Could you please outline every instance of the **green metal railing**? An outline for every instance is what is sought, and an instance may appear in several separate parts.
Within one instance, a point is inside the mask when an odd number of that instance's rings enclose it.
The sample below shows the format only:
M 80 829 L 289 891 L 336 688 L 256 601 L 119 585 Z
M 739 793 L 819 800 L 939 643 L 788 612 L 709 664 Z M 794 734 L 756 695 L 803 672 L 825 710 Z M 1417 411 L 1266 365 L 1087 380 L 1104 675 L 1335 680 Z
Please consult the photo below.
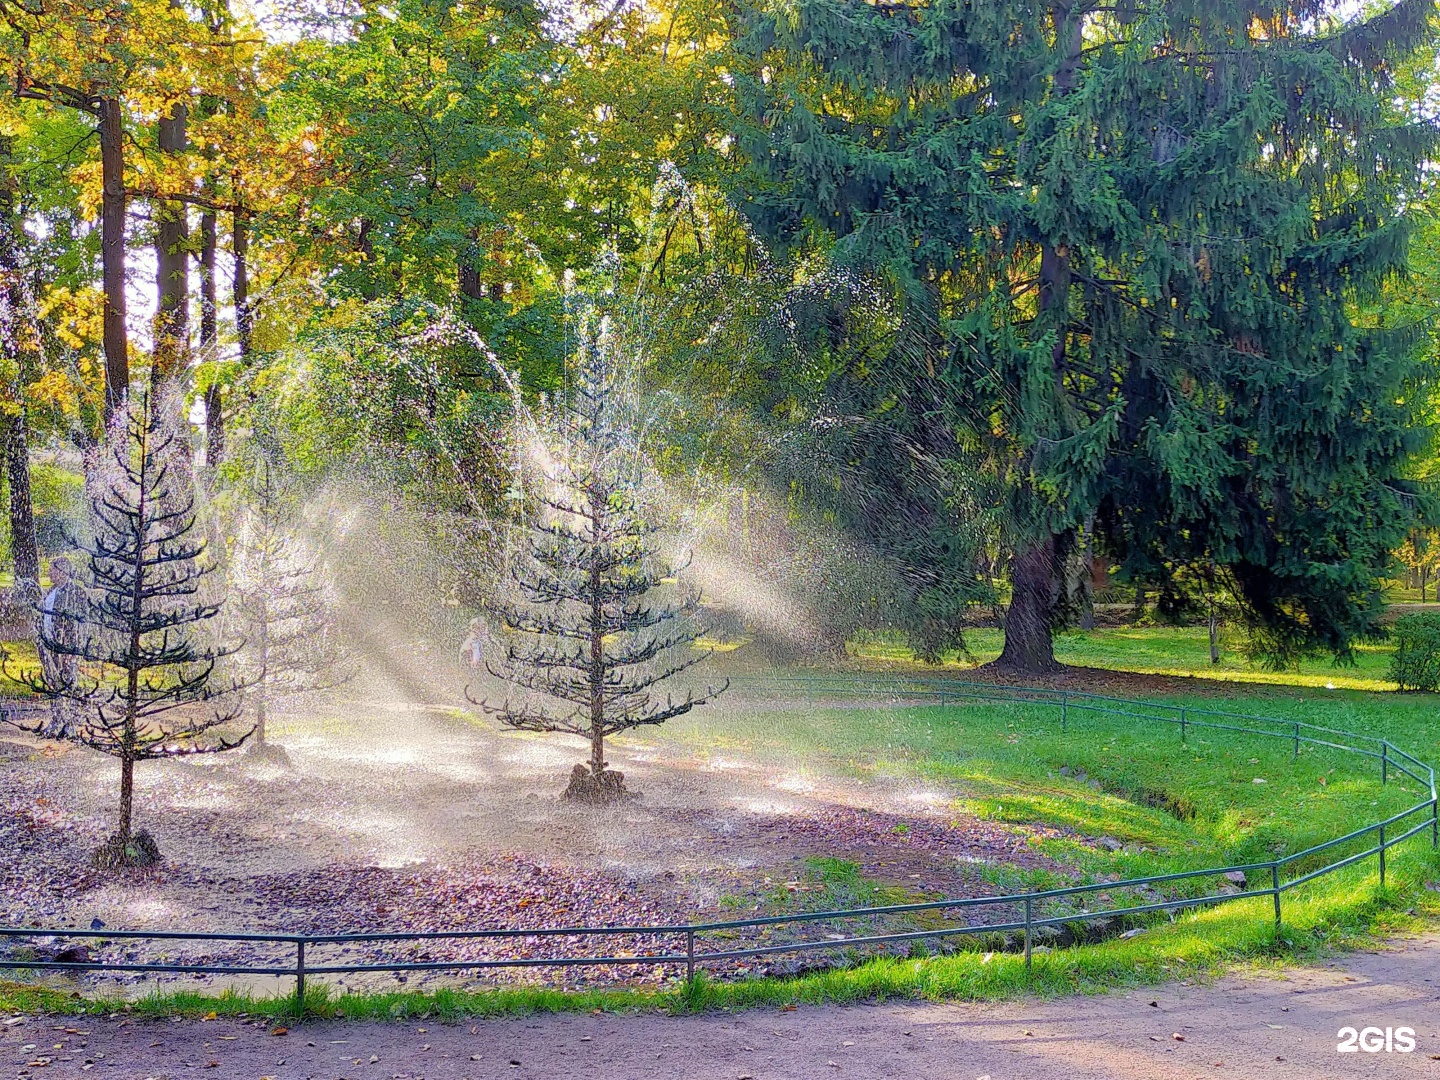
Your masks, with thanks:
M 1440 803 L 1434 769 L 1388 741 L 1303 722 L 1070 691 L 953 681 L 885 679 L 862 681 L 820 678 L 735 680 L 737 691 L 770 696 L 802 693 L 809 699 L 837 696 L 927 702 L 942 706 L 970 701 L 1048 706 L 1058 710 L 1062 733 L 1069 730 L 1074 714 L 1096 714 L 1177 727 L 1183 743 L 1198 728 L 1291 741 L 1298 756 L 1302 743 L 1372 758 L 1378 761 L 1382 785 L 1401 773 L 1422 786 L 1428 796 L 1408 809 L 1350 833 L 1272 860 L 998 896 L 953 898 L 925 902 L 689 924 L 348 934 L 166 932 L 22 928 L 0 928 L 0 938 L 27 939 L 225 943 L 268 946 L 292 952 L 293 962 L 234 964 L 5 958 L 0 969 L 278 976 L 294 978 L 297 1008 L 303 1008 L 306 979 L 310 976 L 551 967 L 673 966 L 690 980 L 704 964 L 778 954 L 922 942 L 967 935 L 1023 934 L 1024 961 L 1029 969 L 1037 932 L 1047 927 L 1168 912 L 1271 896 L 1276 930 L 1282 925 L 1282 894 L 1366 859 L 1377 857 L 1380 884 L 1386 881 L 1388 851 L 1423 831 L 1430 831 L 1432 848 L 1440 844 Z M 559 942 L 553 955 L 480 959 L 388 960 L 361 963 L 315 962 L 317 949 L 336 946 L 518 940 Z M 821 939 L 724 946 L 713 939 L 770 928 L 801 927 L 898 915 L 978 911 L 1009 906 L 999 922 L 959 923 L 941 928 L 833 935 Z M 1246 889 L 1050 915 L 1043 909 L 1055 901 L 1219 878 L 1238 871 L 1246 876 Z M 1286 880 L 1281 875 L 1286 868 L 1371 836 L 1373 845 Z M 578 955 L 566 945 L 597 940 L 651 939 L 657 947 L 642 952 L 607 946 L 603 955 Z M 1249 888 L 1252 873 L 1268 880 L 1268 886 Z

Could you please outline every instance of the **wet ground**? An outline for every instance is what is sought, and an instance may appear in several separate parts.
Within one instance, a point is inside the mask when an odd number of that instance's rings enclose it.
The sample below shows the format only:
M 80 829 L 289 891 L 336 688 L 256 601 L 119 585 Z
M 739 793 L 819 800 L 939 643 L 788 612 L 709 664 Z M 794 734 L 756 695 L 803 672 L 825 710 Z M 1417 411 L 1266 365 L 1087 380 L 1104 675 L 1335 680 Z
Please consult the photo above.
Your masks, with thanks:
M 88 869 L 88 854 L 109 832 L 119 765 L 95 752 L 0 733 L 0 843 L 16 854 L 1 870 L 0 920 L 9 925 L 241 932 L 331 933 L 676 924 L 803 909 L 824 890 L 807 858 L 845 859 L 891 901 L 994 894 L 982 869 L 1000 864 L 1067 871 L 1037 850 L 1034 841 L 1053 832 L 984 821 L 956 811 L 952 793 L 763 764 L 736 753 L 693 752 L 663 741 L 618 740 L 610 756 L 640 798 L 601 812 L 559 802 L 568 769 L 583 754 L 578 741 L 494 730 L 438 707 L 373 700 L 353 694 L 275 722 L 271 738 L 287 752 L 290 768 L 235 753 L 138 765 L 136 823 L 152 830 L 166 858 L 157 870 L 103 875 Z M 419 963 L 461 959 L 534 959 L 552 943 L 538 937 L 410 946 L 334 946 L 310 959 L 311 965 L 380 956 Z M 225 944 L 153 946 L 111 941 L 99 950 L 104 958 L 289 965 L 292 948 Z M 666 981 L 679 969 L 634 967 L 513 974 L 550 982 Z M 678 945 L 672 940 L 567 939 L 566 952 L 614 956 Z M 793 971 L 798 961 L 782 958 L 760 964 L 737 961 L 723 967 L 732 972 Z M 814 929 L 820 936 L 888 928 L 855 923 Z M 214 988 L 217 980 L 188 976 L 166 985 Z M 154 989 L 153 976 L 129 976 L 131 993 Z M 239 985 L 269 990 L 264 978 Z M 977 921 L 1002 919 L 999 908 Z

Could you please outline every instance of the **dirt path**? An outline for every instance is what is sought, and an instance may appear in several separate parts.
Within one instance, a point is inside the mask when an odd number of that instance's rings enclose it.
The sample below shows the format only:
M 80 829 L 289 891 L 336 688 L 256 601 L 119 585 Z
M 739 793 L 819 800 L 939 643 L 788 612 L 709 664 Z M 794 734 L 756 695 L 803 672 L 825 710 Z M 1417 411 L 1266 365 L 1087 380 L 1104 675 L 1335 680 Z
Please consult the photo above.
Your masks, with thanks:
M 456 1024 L 305 1023 L 278 1037 L 266 1026 L 237 1021 L 69 1021 L 30 1017 L 8 1022 L 0 1031 L 0 1076 L 55 1079 L 103 1076 L 163 1080 L 194 1076 L 322 1080 L 384 1078 L 548 1080 L 563 1076 L 750 1080 L 854 1077 L 962 1080 L 1179 1080 L 1226 1075 L 1271 1080 L 1364 1077 L 1440 1077 L 1440 934 L 1380 952 L 1349 955 L 1332 964 L 1278 974 L 1231 976 L 1206 987 L 1175 985 L 1103 996 L 993 1005 L 897 1004 L 753 1011 L 688 1017 L 581 1015 Z M 1413 1027 L 1415 1051 L 1337 1054 L 1337 1030 L 1344 1027 Z

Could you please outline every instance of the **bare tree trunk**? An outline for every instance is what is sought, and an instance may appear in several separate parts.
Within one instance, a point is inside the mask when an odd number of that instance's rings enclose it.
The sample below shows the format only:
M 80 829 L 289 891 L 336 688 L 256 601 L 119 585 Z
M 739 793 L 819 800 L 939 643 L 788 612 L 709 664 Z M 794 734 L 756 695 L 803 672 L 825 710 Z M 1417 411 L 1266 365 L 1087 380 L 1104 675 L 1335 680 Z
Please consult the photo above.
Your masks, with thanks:
M 999 669 L 1018 672 L 1044 672 L 1058 667 L 1054 657 L 1052 635 L 1059 591 L 1062 586 L 1055 536 L 1047 536 L 1017 551 L 1012 572 L 1012 596 L 1005 620 L 1004 648 L 995 665 Z
M 468 248 L 462 249 L 457 255 L 457 284 L 460 294 L 471 299 L 483 299 L 486 292 L 478 252 L 478 230 L 472 230 L 469 237 L 470 241 Z
M 1220 661 L 1218 634 L 1218 617 L 1213 604 L 1209 612 L 1208 623 L 1209 637 L 1210 663 L 1217 666 Z
M 38 551 L 34 522 L 28 451 L 28 434 L 26 414 L 22 404 L 21 410 L 6 422 L 4 443 L 9 491 L 9 513 L 15 580 L 29 579 L 38 583 L 40 573 Z
M 21 238 L 24 234 L 17 208 L 18 189 L 12 171 L 13 139 L 0 135 L 0 298 L 3 302 L 4 320 L 0 328 L 5 340 L 0 343 L 0 352 L 14 366 L 13 381 L 8 389 L 16 412 L 0 420 L 0 450 L 6 457 L 9 492 L 9 510 L 12 552 L 16 582 L 28 578 L 38 583 L 39 566 L 33 516 L 28 449 L 28 426 L 24 388 L 33 376 L 38 350 L 34 335 L 30 296 L 23 279 Z
M 184 203 L 162 202 L 155 206 L 158 221 L 156 238 L 158 307 L 155 334 L 155 370 L 160 379 L 174 377 L 184 370 L 188 362 L 189 257 L 186 247 L 188 239 L 187 212 Z M 188 112 L 185 106 L 177 102 L 158 122 L 158 146 L 163 157 L 183 153 L 188 144 L 187 130 Z
M 591 775 L 599 776 L 604 769 L 603 732 L 604 712 L 603 613 L 600 599 L 602 582 L 599 569 L 592 567 L 590 573 L 591 612 L 590 635 L 590 653 Z
M 216 273 L 217 243 L 216 217 L 211 211 L 201 217 L 202 246 L 200 261 L 201 289 L 201 310 L 200 347 L 202 357 L 211 364 L 218 362 L 218 303 Z M 212 478 L 224 457 L 225 435 L 223 416 L 223 387 L 213 372 L 204 394 L 205 416 L 205 464 Z
M 249 242 L 248 213 L 242 209 L 236 209 L 232 219 L 233 282 L 232 298 L 235 313 L 238 353 L 243 365 L 250 357 L 253 319 L 248 286 L 248 246 Z
M 266 685 L 269 659 L 268 650 L 268 632 L 269 620 L 268 605 L 262 596 L 260 601 L 261 611 L 258 626 L 259 643 L 258 654 L 261 675 L 255 687 L 256 713 L 256 725 L 252 741 L 253 749 L 266 746 L 266 728 L 267 714 Z
M 132 834 L 133 806 L 133 790 L 134 758 L 125 755 L 121 760 L 121 776 L 118 833 L 122 847 L 129 842 Z
M 380 288 L 374 277 L 374 252 L 371 234 L 374 228 L 374 222 L 368 219 L 361 219 L 356 240 L 356 248 L 367 268 L 369 274 L 360 289 L 362 298 L 368 301 L 378 300 L 380 294 Z
M 216 216 L 213 211 L 206 211 L 200 217 L 201 245 L 199 265 L 201 309 L 199 344 L 206 360 L 215 359 L 207 350 L 213 351 L 218 339 L 218 306 L 216 272 L 217 244 L 217 229 Z
M 124 140 L 122 107 L 118 99 L 106 98 L 98 102 L 98 128 L 102 168 L 101 229 L 101 254 L 104 301 L 102 337 L 105 360 L 105 413 L 107 420 L 123 400 L 129 388 L 128 335 L 126 324 L 125 275 L 126 252 L 125 248 L 126 200 L 124 181 Z

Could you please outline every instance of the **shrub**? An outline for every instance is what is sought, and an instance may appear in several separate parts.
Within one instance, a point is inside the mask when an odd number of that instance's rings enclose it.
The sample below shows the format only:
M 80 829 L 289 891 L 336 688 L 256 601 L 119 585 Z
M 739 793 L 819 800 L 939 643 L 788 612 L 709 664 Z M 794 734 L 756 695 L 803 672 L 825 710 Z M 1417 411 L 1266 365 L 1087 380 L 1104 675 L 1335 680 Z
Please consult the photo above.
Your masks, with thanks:
M 1415 690 L 1432 691 L 1440 690 L 1440 612 L 1425 612 L 1406 615 L 1396 620 L 1392 632 L 1396 647 L 1391 659 L 1390 676 L 1402 690 Z

